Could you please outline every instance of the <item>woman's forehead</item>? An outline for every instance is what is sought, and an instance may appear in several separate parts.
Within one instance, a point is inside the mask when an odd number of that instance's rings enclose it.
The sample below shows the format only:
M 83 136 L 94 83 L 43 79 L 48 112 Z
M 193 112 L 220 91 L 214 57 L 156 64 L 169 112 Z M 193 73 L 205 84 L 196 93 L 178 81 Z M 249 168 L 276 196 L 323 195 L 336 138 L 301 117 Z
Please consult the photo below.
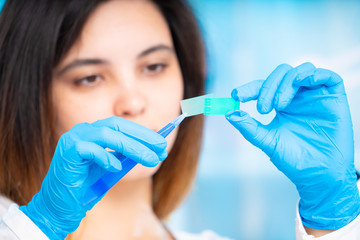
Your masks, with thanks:
M 154 3 L 150 1 L 140 0 L 134 0 L 130 1 L 110 1 L 100 5 L 90 16 L 83 29 L 78 40 L 70 50 L 67 55 L 72 58 L 76 55 L 76 57 L 90 57 L 86 55 L 94 55 L 110 53 L 123 56 L 132 57 L 136 56 L 143 50 L 156 45 L 166 45 L 172 47 L 172 41 L 171 34 L 165 19 Z
M 96 37 L 100 38 L 105 37 L 114 37 L 117 41 L 118 44 L 132 45 L 140 42 L 163 41 L 171 41 L 171 36 L 165 19 L 155 5 L 151 1 L 137 0 L 131 1 L 111 1 L 104 4 L 100 5 L 90 17 L 83 30 L 82 37 L 86 37 L 90 40 Z

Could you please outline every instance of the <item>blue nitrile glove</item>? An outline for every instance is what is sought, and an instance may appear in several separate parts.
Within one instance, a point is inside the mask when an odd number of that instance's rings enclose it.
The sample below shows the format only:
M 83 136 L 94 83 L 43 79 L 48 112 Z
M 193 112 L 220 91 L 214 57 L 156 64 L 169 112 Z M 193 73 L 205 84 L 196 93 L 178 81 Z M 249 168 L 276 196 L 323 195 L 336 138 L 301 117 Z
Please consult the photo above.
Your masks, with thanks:
M 0 15 L 3 8 L 4 4 L 5 6 L 6 0 L 0 0 Z
M 306 63 L 294 68 L 285 64 L 278 66 L 265 81 L 254 81 L 233 90 L 232 95 L 234 99 L 243 102 L 257 100 L 258 111 L 263 114 L 269 113 L 274 107 L 277 115 L 269 125 L 263 125 L 251 117 L 244 111 L 229 112 L 226 117 L 233 126 L 238 129 L 247 140 L 265 152 L 277 168 L 285 174 L 296 186 L 300 196 L 299 211 L 304 225 L 310 228 L 322 230 L 334 230 L 345 226 L 358 216 L 360 212 L 360 201 L 354 165 L 354 145 L 352 123 L 346 95 L 342 79 L 335 73 L 325 69 L 316 68 L 310 63 Z
M 121 170 L 121 163 L 116 156 L 121 154 L 145 166 L 154 166 L 158 164 L 159 160 L 164 160 L 167 156 L 166 147 L 167 143 L 165 139 L 154 131 L 135 123 L 119 117 L 112 117 L 107 119 L 98 121 L 92 124 L 86 123 L 77 124 L 60 138 L 48 172 L 42 184 L 40 191 L 36 194 L 27 206 L 21 206 L 20 209 L 51 239 L 63 239 L 70 233 L 76 230 L 87 211 L 91 209 L 96 203 L 93 203 L 83 206 L 79 200 L 87 189 L 107 171 L 111 171 L 115 172 Z M 114 154 L 104 149 L 109 148 L 117 152 L 118 154 Z

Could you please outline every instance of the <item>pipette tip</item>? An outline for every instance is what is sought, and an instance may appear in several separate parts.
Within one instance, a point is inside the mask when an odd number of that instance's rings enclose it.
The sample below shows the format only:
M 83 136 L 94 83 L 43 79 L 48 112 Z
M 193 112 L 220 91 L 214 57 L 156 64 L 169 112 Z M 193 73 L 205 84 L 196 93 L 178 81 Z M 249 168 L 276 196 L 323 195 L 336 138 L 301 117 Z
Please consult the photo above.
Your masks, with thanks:
M 172 122 L 175 126 L 176 127 L 186 118 L 187 114 L 185 113 L 182 114 L 172 121 Z

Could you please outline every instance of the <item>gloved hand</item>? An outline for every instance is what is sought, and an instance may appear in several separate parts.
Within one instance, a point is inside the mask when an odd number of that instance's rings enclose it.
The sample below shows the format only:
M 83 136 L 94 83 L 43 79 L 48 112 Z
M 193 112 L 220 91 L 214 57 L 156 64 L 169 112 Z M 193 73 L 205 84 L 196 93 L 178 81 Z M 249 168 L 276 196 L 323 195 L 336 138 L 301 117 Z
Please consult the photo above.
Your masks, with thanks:
M 306 63 L 294 68 L 285 64 L 278 66 L 265 81 L 254 81 L 233 90 L 232 97 L 236 100 L 243 102 L 257 99 L 257 110 L 263 114 L 269 113 L 274 107 L 277 115 L 270 124 L 265 126 L 249 116 L 246 112 L 242 111 L 229 112 L 226 117 L 231 124 L 240 131 L 247 140 L 262 150 L 268 155 L 275 166 L 281 171 L 295 184 L 300 196 L 299 211 L 304 225 L 310 228 L 322 230 L 334 230 L 345 226 L 358 216 L 360 212 L 360 201 L 358 189 L 356 183 L 356 176 L 354 164 L 354 145 L 352 123 L 346 95 L 342 79 L 335 73 L 325 69 L 316 68 L 310 63 Z
M 158 164 L 159 160 L 164 160 L 167 156 L 166 146 L 167 142 L 162 136 L 147 128 L 135 123 L 119 117 L 112 117 L 107 119 L 98 121 L 92 124 L 86 123 L 77 124 L 69 131 L 61 136 L 57 146 L 48 172 L 42 184 L 40 191 L 32 199 L 27 206 L 21 206 L 20 209 L 51 239 L 63 239 L 70 233 L 76 230 L 87 211 L 93 207 L 96 202 L 83 206 L 80 200 L 87 188 L 102 176 L 106 171 L 121 171 L 121 162 L 116 157 L 116 155 L 104 149 L 109 148 L 145 166 L 154 166 Z

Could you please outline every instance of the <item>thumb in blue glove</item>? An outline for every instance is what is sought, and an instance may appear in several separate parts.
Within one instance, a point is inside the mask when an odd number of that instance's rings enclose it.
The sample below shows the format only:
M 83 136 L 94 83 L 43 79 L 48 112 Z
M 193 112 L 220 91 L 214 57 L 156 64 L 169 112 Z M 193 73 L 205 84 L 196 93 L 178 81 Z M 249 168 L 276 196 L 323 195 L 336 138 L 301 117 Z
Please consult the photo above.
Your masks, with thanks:
M 334 230 L 345 226 L 358 216 L 360 212 L 360 201 L 354 165 L 354 144 L 351 117 L 342 79 L 335 73 L 325 69 L 316 68 L 310 63 L 306 63 L 294 68 L 285 64 L 278 66 L 265 81 L 260 80 L 251 82 L 233 90 L 232 97 L 236 100 L 243 102 L 257 99 L 257 108 L 260 113 L 265 114 L 275 109 L 277 115 L 269 125 L 264 125 L 251 117 L 244 111 L 229 112 L 226 117 L 231 124 L 250 142 L 265 152 L 277 168 L 285 174 L 296 186 L 300 196 L 299 209 L 303 224 L 310 228 L 325 230 Z
M 121 163 L 116 156 L 121 155 L 125 156 L 145 166 L 156 166 L 160 160 L 164 160 L 167 156 L 166 148 L 167 142 L 163 137 L 151 130 L 133 122 L 124 119 L 119 117 L 114 117 L 98 121 L 92 124 L 86 123 L 77 124 L 60 138 L 48 172 L 42 184 L 40 191 L 32 199 L 27 206 L 21 206 L 20 209 L 51 239 L 63 239 L 70 233 L 76 230 L 87 211 L 91 209 L 101 198 L 96 201 L 86 204 L 82 203 L 80 200 L 86 190 L 107 171 L 117 172 L 121 170 Z M 104 148 L 109 148 L 116 151 L 117 155 L 110 152 Z

